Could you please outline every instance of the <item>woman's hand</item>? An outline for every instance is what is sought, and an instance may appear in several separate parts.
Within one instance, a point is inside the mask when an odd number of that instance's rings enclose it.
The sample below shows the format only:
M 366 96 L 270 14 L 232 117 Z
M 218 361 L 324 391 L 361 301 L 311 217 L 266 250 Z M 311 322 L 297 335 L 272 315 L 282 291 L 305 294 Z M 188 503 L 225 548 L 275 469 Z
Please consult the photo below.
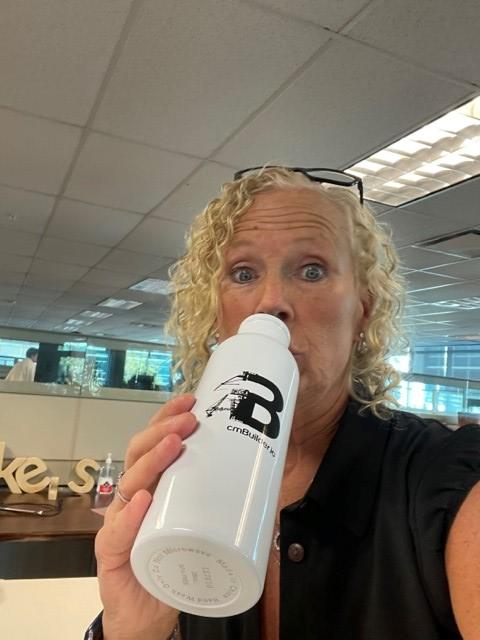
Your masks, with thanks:
M 183 440 L 195 430 L 197 423 L 195 416 L 190 411 L 195 401 L 193 394 L 176 397 L 164 405 L 151 420 L 147 428 L 133 437 L 127 449 L 125 461 L 125 472 L 121 479 L 121 493 L 130 501 L 126 505 L 117 495 L 106 512 L 104 525 L 97 535 L 95 546 L 101 599 L 104 605 L 103 626 L 105 640 L 133 640 L 137 638 L 144 640 L 161 640 L 168 637 L 175 625 L 178 612 L 150 595 L 137 581 L 130 567 L 130 554 L 135 538 L 152 498 L 152 494 L 162 473 L 181 453 Z

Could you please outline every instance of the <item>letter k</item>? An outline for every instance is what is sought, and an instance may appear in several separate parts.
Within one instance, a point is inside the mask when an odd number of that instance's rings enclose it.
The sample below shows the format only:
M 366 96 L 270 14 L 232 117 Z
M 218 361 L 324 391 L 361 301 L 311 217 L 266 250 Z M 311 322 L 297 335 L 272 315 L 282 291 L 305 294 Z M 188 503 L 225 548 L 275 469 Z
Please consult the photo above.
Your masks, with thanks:
M 0 479 L 4 479 L 12 494 L 21 494 L 22 492 L 13 475 L 14 471 L 24 463 L 27 458 L 23 457 L 13 459 L 7 467 L 3 468 L 4 453 L 5 451 L 6 443 L 0 440 Z

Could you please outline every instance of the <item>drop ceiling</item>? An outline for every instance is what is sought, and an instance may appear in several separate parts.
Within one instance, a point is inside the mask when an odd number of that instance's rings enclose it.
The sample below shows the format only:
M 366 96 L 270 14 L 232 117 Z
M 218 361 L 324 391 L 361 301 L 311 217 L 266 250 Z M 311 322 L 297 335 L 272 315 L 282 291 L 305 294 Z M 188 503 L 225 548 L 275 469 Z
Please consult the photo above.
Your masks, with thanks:
M 295 3 L 288 0 L 84 0 L 80 2 L 3 0 L 0 14 L 0 326 L 58 331 L 84 311 L 106 310 L 97 303 L 111 297 L 142 302 L 132 310 L 109 309 L 112 315 L 76 329 L 87 333 L 150 341 L 158 340 L 168 311 L 168 297 L 128 289 L 146 277 L 166 279 L 168 266 L 182 253 L 184 234 L 191 220 L 235 169 L 267 162 L 345 168 L 480 93 L 479 0 L 402 0 L 303 0 Z M 406 327 L 419 338 L 479 335 L 480 259 L 426 241 L 480 227 L 480 178 L 397 208 L 372 203 L 379 221 L 391 229 L 401 257 L 409 291 Z

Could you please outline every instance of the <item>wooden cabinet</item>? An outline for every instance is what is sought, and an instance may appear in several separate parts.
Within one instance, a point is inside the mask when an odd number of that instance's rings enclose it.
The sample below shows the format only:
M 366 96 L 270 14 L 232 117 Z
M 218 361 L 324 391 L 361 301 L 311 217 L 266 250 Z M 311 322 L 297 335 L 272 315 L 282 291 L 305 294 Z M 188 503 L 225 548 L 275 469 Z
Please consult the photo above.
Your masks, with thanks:
M 106 507 L 111 498 L 95 498 L 90 495 L 79 496 L 59 493 L 59 514 L 50 516 L 14 514 L 0 511 L 0 579 L 79 577 L 96 575 L 96 566 L 94 552 L 94 539 L 103 522 L 103 517 L 92 511 L 92 507 Z M 55 504 L 48 501 L 44 495 L 28 495 L 14 496 L 6 492 L 0 492 L 0 506 L 10 506 L 17 505 L 30 508 L 41 508 L 41 504 Z

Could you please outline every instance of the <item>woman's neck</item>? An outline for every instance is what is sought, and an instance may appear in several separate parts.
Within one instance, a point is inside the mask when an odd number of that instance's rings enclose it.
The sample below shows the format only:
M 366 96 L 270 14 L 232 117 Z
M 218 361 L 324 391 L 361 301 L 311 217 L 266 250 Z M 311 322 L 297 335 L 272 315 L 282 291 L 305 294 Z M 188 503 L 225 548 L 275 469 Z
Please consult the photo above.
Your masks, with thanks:
M 302 485 L 302 489 L 307 489 L 337 430 L 341 418 L 345 410 L 348 400 L 348 393 L 344 392 L 327 403 L 322 403 L 323 407 L 313 406 L 307 406 L 300 400 L 297 404 L 288 449 L 284 474 L 284 486 L 298 487 Z

